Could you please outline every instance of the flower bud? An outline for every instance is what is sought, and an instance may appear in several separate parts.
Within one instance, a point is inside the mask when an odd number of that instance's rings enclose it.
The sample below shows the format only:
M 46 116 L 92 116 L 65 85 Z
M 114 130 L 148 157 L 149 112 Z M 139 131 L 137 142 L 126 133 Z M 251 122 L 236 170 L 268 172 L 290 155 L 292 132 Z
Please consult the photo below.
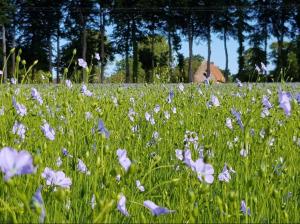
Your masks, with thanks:
M 22 62 L 22 65 L 26 65 L 26 60 L 22 60 L 21 64 Z
M 12 54 L 15 52 L 15 48 L 12 48 L 10 51 L 11 55 Z

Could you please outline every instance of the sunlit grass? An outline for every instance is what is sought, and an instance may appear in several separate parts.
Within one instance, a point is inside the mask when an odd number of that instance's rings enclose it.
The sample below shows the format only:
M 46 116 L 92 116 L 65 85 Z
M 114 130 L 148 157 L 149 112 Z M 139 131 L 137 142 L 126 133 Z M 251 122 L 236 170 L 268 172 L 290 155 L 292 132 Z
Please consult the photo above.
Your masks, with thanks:
M 31 206 L 31 198 L 39 186 L 43 186 L 42 194 L 46 210 L 46 222 L 103 222 L 134 223 L 155 222 L 165 223 L 200 222 L 299 222 L 300 190 L 299 186 L 300 142 L 300 106 L 293 98 L 291 116 L 286 116 L 278 104 L 277 92 L 279 87 L 293 95 L 300 92 L 299 84 L 290 85 L 284 84 L 257 85 L 253 84 L 252 89 L 245 85 L 241 88 L 231 85 L 200 86 L 186 85 L 182 93 L 176 85 L 116 86 L 89 85 L 88 89 L 94 93 L 92 97 L 83 96 L 80 92 L 80 86 L 75 84 L 71 90 L 64 85 L 52 86 L 34 86 L 41 93 L 44 103 L 40 106 L 30 95 L 31 85 L 19 86 L 0 86 L 0 108 L 4 106 L 4 113 L 0 118 L 0 140 L 1 148 L 6 146 L 29 151 L 33 155 L 37 173 L 17 176 L 6 182 L 1 177 L 0 194 L 0 222 L 12 222 L 27 223 L 38 222 L 39 214 Z M 184 149 L 184 135 L 187 130 L 197 132 L 199 145 L 204 149 L 204 160 L 214 167 L 214 182 L 210 185 L 199 181 L 196 174 L 175 156 L 175 149 Z M 45 167 L 63 171 L 73 180 L 69 191 L 59 188 L 47 187 L 41 175 Z M 176 211 L 175 213 L 154 217 L 143 205 L 144 200 L 150 200 L 159 205 Z M 119 148 L 127 150 L 127 155 L 132 163 L 127 174 L 119 163 L 116 152 Z M 229 183 L 220 182 L 217 177 L 226 163 L 236 171 Z M 12 133 L 12 128 L 16 120 L 28 127 L 24 141 Z M 262 104 L 262 95 L 267 95 L 273 106 L 269 117 L 261 118 Z M 56 132 L 54 141 L 48 140 L 40 129 L 45 119 Z M 129 217 L 124 216 L 116 209 L 120 194 L 126 195 Z M 18 116 L 12 105 L 12 95 L 20 103 L 25 105 L 28 113 L 23 117 Z M 239 126 L 230 112 L 231 107 L 242 113 L 244 132 Z M 99 119 L 103 121 L 110 134 L 108 139 L 96 131 Z M 220 107 L 207 108 L 207 103 L 213 94 L 219 98 Z M 79 172 L 77 168 L 78 158 L 84 162 L 91 174 L 87 175 Z M 251 212 L 249 217 L 240 212 L 240 204 L 244 199 Z M 233 120 L 233 131 L 226 127 L 224 122 L 228 116 Z M 145 118 L 145 112 L 152 114 L 156 125 L 151 125 Z M 133 122 L 129 120 L 128 114 L 130 107 L 137 113 Z M 145 188 L 145 192 L 140 192 L 134 183 L 138 179 Z M 172 103 L 166 103 L 171 88 L 175 95 Z M 90 207 L 93 194 L 97 197 L 95 208 Z M 249 150 L 248 156 L 243 158 L 240 154 L 241 149 Z M 62 148 L 66 148 L 72 157 L 67 157 L 62 154 Z M 193 160 L 198 159 L 198 152 L 192 147 Z M 56 163 L 59 156 L 63 159 L 61 167 L 57 167 Z M 152 135 L 156 130 L 159 134 L 159 139 L 153 140 Z M 160 112 L 154 113 L 154 107 L 160 104 Z M 86 120 L 86 111 L 93 115 L 90 120 Z M 170 120 L 165 117 L 164 110 L 170 112 Z M 138 132 L 132 132 L 133 126 L 138 126 Z M 121 175 L 121 181 L 116 180 L 117 175 Z M 116 97 L 117 103 L 113 102 L 112 97 Z M 268 95 L 267 88 L 273 93 Z M 14 93 L 19 87 L 19 94 Z M 176 113 L 172 112 L 176 106 Z

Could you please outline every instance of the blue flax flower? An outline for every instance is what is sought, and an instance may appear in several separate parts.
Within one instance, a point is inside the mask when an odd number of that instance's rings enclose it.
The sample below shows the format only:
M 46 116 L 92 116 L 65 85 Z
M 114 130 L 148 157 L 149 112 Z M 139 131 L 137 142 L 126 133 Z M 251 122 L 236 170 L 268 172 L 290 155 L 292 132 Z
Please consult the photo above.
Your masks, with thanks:
M 44 223 L 45 218 L 46 214 L 45 206 L 44 203 L 41 192 L 42 188 L 43 187 L 39 187 L 35 193 L 32 198 L 32 202 L 34 207 L 39 209 L 40 211 L 39 223 Z
M 161 207 L 157 205 L 153 202 L 149 200 L 145 200 L 147 201 L 143 201 L 145 202 L 143 203 L 146 208 L 150 209 L 150 210 L 152 214 L 152 215 L 157 216 L 165 214 L 167 214 L 175 212 L 175 210 L 170 210 L 166 208 L 162 207 Z
M 0 152 L 0 167 L 1 171 L 5 174 L 4 178 L 7 182 L 10 178 L 16 175 L 28 174 L 33 173 L 37 170 L 35 168 L 33 165 L 33 161 L 32 157 L 29 152 L 25 151 L 17 151 L 14 149 L 8 147 L 4 147 Z

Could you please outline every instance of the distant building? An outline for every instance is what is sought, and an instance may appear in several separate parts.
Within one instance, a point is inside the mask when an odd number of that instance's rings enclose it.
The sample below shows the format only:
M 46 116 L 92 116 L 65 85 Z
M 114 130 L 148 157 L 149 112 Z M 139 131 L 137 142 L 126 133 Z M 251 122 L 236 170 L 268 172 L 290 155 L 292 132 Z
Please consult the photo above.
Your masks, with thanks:
M 195 83 L 201 83 L 205 82 L 206 79 L 212 80 L 215 82 L 221 83 L 225 83 L 225 78 L 223 74 L 217 66 L 216 67 L 212 61 L 210 64 L 210 75 L 207 74 L 207 61 L 203 61 L 195 73 L 193 79 Z

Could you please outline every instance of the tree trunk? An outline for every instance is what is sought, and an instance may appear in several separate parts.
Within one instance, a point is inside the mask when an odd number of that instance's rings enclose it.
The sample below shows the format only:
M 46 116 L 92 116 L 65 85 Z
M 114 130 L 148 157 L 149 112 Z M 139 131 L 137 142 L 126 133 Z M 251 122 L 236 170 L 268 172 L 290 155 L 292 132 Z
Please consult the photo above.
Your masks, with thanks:
M 86 58 L 87 44 L 87 31 L 85 27 L 83 28 L 82 37 L 82 57 L 86 62 Z
M 239 67 L 238 70 L 238 74 L 241 75 L 243 73 L 244 69 L 244 55 L 243 57 L 244 52 L 244 48 L 243 44 L 244 40 L 244 37 L 242 32 L 243 32 L 240 28 L 238 31 L 238 45 L 239 43 L 238 52 L 238 63 Z
M 265 33 L 264 38 L 264 51 L 265 55 L 264 64 L 266 65 L 268 64 L 267 57 L 268 51 L 267 53 L 268 41 L 268 34 L 267 25 L 265 22 L 264 33 Z
M 224 41 L 225 57 L 225 77 L 227 82 L 228 78 L 229 70 L 228 65 L 229 61 L 228 56 L 227 41 L 227 33 L 225 28 L 224 27 L 223 37 Z
M 210 77 L 211 73 L 210 69 L 211 59 L 211 26 L 209 21 L 207 34 L 208 50 L 207 66 L 207 76 Z
M 150 75 L 149 78 L 149 82 L 152 82 L 154 75 L 154 66 L 155 68 L 154 59 L 155 55 L 154 54 L 154 43 L 155 45 L 154 40 L 155 36 L 154 32 L 154 28 L 153 27 L 152 31 L 151 40 L 151 55 L 152 53 L 151 62 L 151 73 L 148 75 Z M 154 27 L 154 24 L 153 26 Z
M 130 82 L 130 78 L 129 63 L 129 52 L 128 39 L 126 40 L 125 55 L 125 82 L 128 83 Z
M 129 61 L 129 37 L 128 35 L 130 34 L 128 34 L 124 37 L 126 38 L 125 49 L 125 82 L 128 83 L 130 82 L 130 78 Z M 130 22 L 128 19 L 127 24 L 127 28 L 129 32 L 130 29 Z
M 277 68 L 280 73 L 283 67 L 282 48 L 283 50 L 283 39 L 282 35 L 280 36 L 277 38 L 278 42 L 278 46 L 277 51 L 278 49 L 277 60 Z
M 51 35 L 48 40 L 49 54 L 49 70 L 52 75 L 52 66 L 53 68 L 52 63 L 52 48 Z
M 297 51 L 296 53 L 297 57 L 298 69 L 297 76 L 295 77 L 297 77 L 295 81 L 298 81 L 299 83 L 300 79 L 300 35 L 298 35 L 297 38 L 297 49 L 296 47 Z
M 103 11 L 103 7 L 100 7 L 100 25 L 101 41 L 101 56 L 100 60 L 101 64 L 100 79 L 102 84 L 104 81 L 104 73 L 105 59 L 104 61 L 105 55 L 104 49 L 105 39 L 105 13 Z
M 136 83 L 137 83 L 138 79 L 138 45 L 136 37 L 136 23 L 134 19 L 133 18 L 132 25 L 132 36 L 133 52 L 133 82 Z
M 191 18 L 188 25 L 188 37 L 189 49 L 189 53 L 188 70 L 188 74 L 189 82 L 193 82 L 192 66 L 193 50 L 193 25 L 191 21 Z
M 15 55 L 16 50 L 13 52 L 12 57 L 12 73 L 11 71 L 12 76 L 14 76 L 15 68 L 15 63 L 16 53 Z M 12 46 L 15 50 L 16 47 L 16 40 L 15 36 L 16 34 L 15 25 L 13 28 L 12 45 Z
M 87 44 L 87 32 L 85 27 L 83 28 L 82 37 L 82 56 L 83 60 L 85 60 L 86 62 L 86 58 Z M 88 82 L 86 75 L 87 77 L 87 74 L 85 70 L 85 68 L 82 73 L 82 79 L 84 82 Z
M 173 71 L 172 64 L 173 66 L 172 50 L 172 42 L 170 28 L 169 26 L 168 31 L 168 58 L 169 56 L 168 60 L 169 64 L 168 62 L 169 66 L 169 76 L 171 81 L 176 81 L 173 78 Z
M 57 47 L 56 45 L 57 51 L 57 66 L 56 77 L 57 85 L 60 81 L 59 73 L 60 67 L 60 48 L 59 44 L 60 40 L 60 27 L 58 22 L 57 29 L 57 43 L 56 41 Z
M 5 27 L 6 26 L 2 25 L 2 40 L 3 56 L 3 65 L 5 64 L 6 60 L 6 34 Z M 3 77 L 1 77 L 4 83 L 6 82 L 7 76 L 7 65 L 6 65 L 3 70 Z

